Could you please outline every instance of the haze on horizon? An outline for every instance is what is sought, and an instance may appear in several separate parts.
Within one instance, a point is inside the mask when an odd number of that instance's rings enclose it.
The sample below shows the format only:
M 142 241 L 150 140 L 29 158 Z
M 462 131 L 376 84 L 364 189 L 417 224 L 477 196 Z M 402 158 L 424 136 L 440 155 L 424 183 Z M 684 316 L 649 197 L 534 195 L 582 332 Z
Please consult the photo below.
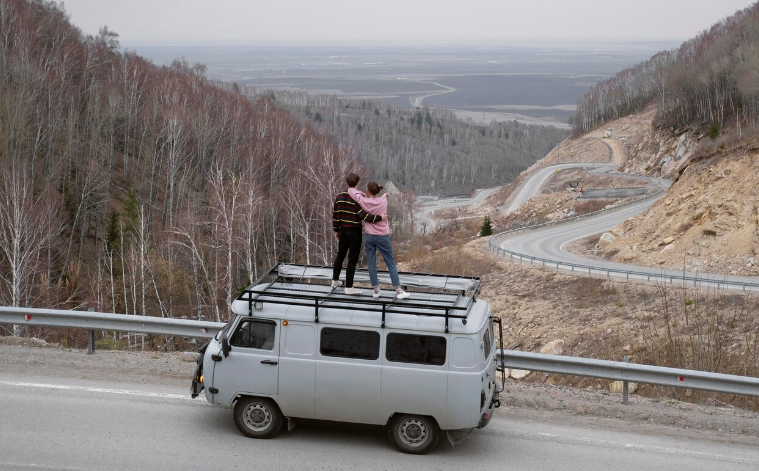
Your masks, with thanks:
M 217 0 L 212 3 L 205 0 L 64 0 L 63 4 L 73 23 L 88 34 L 95 34 L 104 25 L 119 34 L 121 44 L 312 44 L 373 44 L 477 42 L 504 43 L 555 41 L 599 42 L 681 41 L 694 36 L 716 22 L 753 3 L 749 0 L 643 0 L 621 2 L 613 0 L 535 0 L 528 2 L 521 0 L 385 0 L 380 3 L 363 0 L 331 0 L 327 3 L 308 0 Z

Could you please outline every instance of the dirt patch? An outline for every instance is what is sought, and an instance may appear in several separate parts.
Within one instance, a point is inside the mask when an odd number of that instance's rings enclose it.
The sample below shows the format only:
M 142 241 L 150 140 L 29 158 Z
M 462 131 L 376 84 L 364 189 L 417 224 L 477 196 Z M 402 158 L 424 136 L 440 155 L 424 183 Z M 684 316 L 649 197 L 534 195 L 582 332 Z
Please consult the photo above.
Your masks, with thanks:
M 48 344 L 42 340 L 7 337 L 0 337 L 0 370 L 6 373 L 15 373 L 32 374 L 43 376 L 59 376 L 92 380 L 112 379 L 118 381 L 147 384 L 152 383 L 189 386 L 196 363 L 183 361 L 183 355 L 198 355 L 192 352 L 188 354 L 179 352 L 169 353 L 133 351 L 97 351 L 92 355 L 87 355 L 84 350 L 63 348 L 54 344 Z

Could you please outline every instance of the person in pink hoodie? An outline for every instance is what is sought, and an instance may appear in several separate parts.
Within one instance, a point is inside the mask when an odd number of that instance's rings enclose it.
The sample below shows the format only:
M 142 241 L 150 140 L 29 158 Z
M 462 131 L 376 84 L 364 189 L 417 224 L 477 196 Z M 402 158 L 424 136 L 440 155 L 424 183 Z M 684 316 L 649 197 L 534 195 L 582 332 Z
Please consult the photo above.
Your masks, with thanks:
M 381 254 L 387 267 L 393 286 L 396 292 L 395 299 L 405 299 L 410 297 L 409 293 L 404 291 L 401 287 L 390 238 L 390 228 L 387 220 L 384 218 L 376 223 L 365 222 L 364 229 L 365 235 L 364 240 L 365 250 L 373 292 L 373 297 L 378 298 L 380 294 L 380 290 L 377 273 L 377 250 Z M 351 198 L 359 204 L 365 212 L 374 215 L 387 214 L 387 194 L 379 196 L 380 192 L 384 187 L 372 181 L 368 183 L 366 194 L 355 188 L 349 188 L 348 192 Z

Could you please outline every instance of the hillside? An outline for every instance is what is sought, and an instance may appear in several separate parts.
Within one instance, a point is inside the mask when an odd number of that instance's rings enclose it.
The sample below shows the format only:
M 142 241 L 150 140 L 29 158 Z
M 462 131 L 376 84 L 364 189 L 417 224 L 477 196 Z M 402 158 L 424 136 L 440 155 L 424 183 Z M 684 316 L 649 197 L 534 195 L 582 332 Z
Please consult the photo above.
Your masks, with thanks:
M 718 22 L 692 39 L 685 41 L 678 49 L 660 52 L 647 61 L 622 71 L 613 77 L 594 85 L 579 101 L 574 124 L 576 136 L 606 123 L 645 109 L 653 103 L 656 108 L 655 125 L 667 127 L 678 127 L 694 125 L 711 127 L 713 133 L 732 122 L 739 128 L 743 125 L 756 126 L 759 114 L 759 1 L 733 15 Z
M 0 0 L 0 271 L 0 304 L 53 308 L 93 309 L 99 311 L 219 320 L 226 317 L 226 307 L 237 289 L 280 260 L 325 264 L 331 262 L 335 242 L 331 234 L 331 204 L 348 170 L 363 171 L 357 155 L 274 105 L 268 96 L 253 102 L 240 93 L 218 87 L 205 78 L 203 66 L 177 61 L 169 67 L 157 67 L 134 53 L 119 51 L 118 35 L 104 27 L 97 36 L 87 36 L 70 23 L 63 7 L 53 2 Z
M 321 131 L 334 136 L 344 145 L 351 149 L 367 164 L 371 177 L 383 181 L 392 181 L 403 190 L 410 190 L 418 194 L 449 195 L 469 194 L 476 189 L 506 184 L 547 153 L 567 136 L 567 131 L 550 126 L 526 125 L 515 121 L 495 122 L 486 125 L 459 120 L 453 112 L 440 108 L 406 109 L 376 101 L 341 99 L 334 96 L 321 95 L 312 97 L 303 92 L 291 91 L 272 92 L 277 104 L 286 108 Z
M 755 192 L 759 181 L 759 127 L 759 2 L 716 24 L 673 51 L 663 51 L 649 60 L 594 86 L 580 99 L 575 127 L 575 136 L 607 135 L 610 143 L 624 147 L 627 158 L 621 172 L 667 178 L 675 182 L 666 196 L 647 211 L 610 231 L 616 239 L 594 255 L 622 262 L 700 272 L 739 275 L 759 275 L 759 209 Z M 597 239 L 585 241 L 585 250 L 594 250 Z

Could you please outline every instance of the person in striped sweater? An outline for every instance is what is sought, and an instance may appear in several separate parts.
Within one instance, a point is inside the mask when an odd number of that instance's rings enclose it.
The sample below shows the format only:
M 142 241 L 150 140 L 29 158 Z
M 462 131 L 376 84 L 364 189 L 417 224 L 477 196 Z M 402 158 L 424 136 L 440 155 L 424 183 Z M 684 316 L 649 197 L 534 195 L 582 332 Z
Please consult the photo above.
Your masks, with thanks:
M 345 294 L 354 295 L 361 294 L 362 290 L 353 288 L 353 284 L 356 266 L 358 261 L 362 244 L 363 222 L 375 223 L 387 219 L 387 214 L 373 215 L 366 213 L 350 196 L 346 190 L 337 195 L 333 207 L 332 223 L 335 236 L 338 240 L 338 251 L 334 262 L 332 288 L 341 287 L 343 282 L 339 279 L 343 263 L 347 254 L 348 260 L 346 269 L 345 288 Z M 360 179 L 356 173 L 349 173 L 346 177 L 346 182 L 349 188 L 356 188 Z

